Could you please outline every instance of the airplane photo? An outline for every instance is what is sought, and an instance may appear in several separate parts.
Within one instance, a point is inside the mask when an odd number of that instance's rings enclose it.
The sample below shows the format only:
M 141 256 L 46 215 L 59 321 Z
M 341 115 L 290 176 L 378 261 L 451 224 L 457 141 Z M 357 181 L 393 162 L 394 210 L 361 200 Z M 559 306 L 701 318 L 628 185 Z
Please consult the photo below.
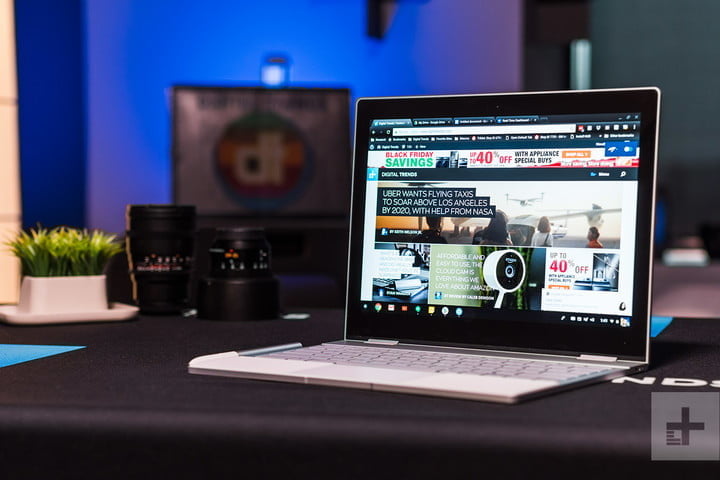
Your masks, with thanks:
M 552 241 L 546 242 L 545 246 L 580 248 L 588 244 L 589 228 L 594 227 L 600 236 L 600 241 L 604 248 L 620 248 L 620 224 L 622 197 L 622 186 L 616 183 L 587 181 L 580 183 L 557 182 L 556 187 L 540 192 L 527 191 L 527 184 L 520 182 L 492 182 L 483 187 L 477 187 L 477 196 L 487 196 L 496 209 L 507 215 L 507 228 L 510 241 L 517 246 L 531 246 L 533 237 L 538 231 L 538 225 L 542 217 L 547 217 Z M 477 243 L 477 236 L 488 226 L 490 219 L 479 217 L 444 217 L 439 232 L 448 243 L 459 244 Z M 413 237 L 402 235 L 386 236 L 387 231 L 409 229 L 424 231 L 429 228 L 426 217 L 378 216 L 377 227 L 384 234 L 378 236 L 377 241 L 408 241 Z M 409 186 L 420 188 L 465 188 L 469 186 L 462 182 L 388 182 L 382 187 Z

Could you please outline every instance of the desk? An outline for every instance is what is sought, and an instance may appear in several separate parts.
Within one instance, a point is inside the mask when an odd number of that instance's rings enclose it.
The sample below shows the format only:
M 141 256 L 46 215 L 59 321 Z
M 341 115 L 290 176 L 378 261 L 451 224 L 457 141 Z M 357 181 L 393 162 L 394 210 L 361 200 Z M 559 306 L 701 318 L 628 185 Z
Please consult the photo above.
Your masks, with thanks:
M 657 376 L 657 385 L 603 383 L 511 406 L 461 400 L 194 375 L 186 373 L 187 361 L 197 355 L 299 340 L 308 344 L 342 337 L 342 318 L 337 310 L 314 310 L 309 320 L 221 323 L 171 317 L 144 317 L 132 322 L 41 327 L 0 326 L 0 343 L 87 345 L 85 349 L 0 369 L 0 478 L 199 478 L 246 477 L 252 473 L 261 478 L 318 476 L 326 478 L 480 478 L 486 473 L 502 474 L 504 478 L 542 478 L 546 476 L 584 478 L 652 478 L 709 473 L 718 476 L 720 462 L 650 462 L 650 396 L 653 391 L 720 391 L 711 387 L 679 388 L 659 385 L 665 376 L 720 380 L 720 323 L 707 320 L 675 320 L 654 343 L 654 367 L 642 376 Z

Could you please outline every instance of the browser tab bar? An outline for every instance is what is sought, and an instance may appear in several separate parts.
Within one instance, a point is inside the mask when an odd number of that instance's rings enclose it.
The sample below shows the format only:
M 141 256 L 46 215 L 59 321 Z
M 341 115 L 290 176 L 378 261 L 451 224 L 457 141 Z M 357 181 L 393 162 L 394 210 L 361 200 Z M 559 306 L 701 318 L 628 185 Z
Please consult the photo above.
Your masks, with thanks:
M 501 125 L 436 127 L 410 128 L 393 128 L 392 134 L 397 137 L 418 136 L 453 135 L 493 135 L 555 133 L 576 133 L 576 124 L 566 124 L 506 125 Z

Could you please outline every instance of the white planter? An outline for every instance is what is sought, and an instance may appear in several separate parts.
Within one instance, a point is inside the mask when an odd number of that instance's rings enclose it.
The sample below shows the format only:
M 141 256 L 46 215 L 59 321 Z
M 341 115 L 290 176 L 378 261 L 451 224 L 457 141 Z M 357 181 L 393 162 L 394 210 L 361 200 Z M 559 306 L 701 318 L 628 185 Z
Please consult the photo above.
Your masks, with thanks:
M 40 277 L 25 276 L 22 280 L 19 303 L 17 307 L 17 314 L 59 314 L 91 312 L 99 312 L 109 309 L 106 290 L 106 275 L 95 275 L 93 276 Z

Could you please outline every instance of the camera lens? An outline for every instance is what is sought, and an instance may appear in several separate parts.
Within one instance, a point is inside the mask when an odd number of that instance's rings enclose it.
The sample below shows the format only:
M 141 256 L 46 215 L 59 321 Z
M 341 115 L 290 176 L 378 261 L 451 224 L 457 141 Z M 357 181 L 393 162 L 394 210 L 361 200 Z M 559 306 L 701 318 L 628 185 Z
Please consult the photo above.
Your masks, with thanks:
M 195 228 L 195 206 L 161 205 L 128 205 L 126 212 L 126 244 L 133 291 L 133 297 L 143 313 L 177 313 L 188 307 L 190 302 L 189 289 L 190 277 L 193 267 L 193 255 Z
M 514 277 L 515 273 L 515 269 L 512 265 L 508 265 L 505 270 L 506 277 L 510 278 Z
M 208 251 L 210 259 L 210 272 L 208 277 L 201 279 L 198 285 L 198 318 L 214 320 L 256 320 L 273 319 L 279 317 L 279 285 L 271 270 L 271 250 L 263 229 L 255 228 L 236 228 L 234 229 L 217 229 L 215 238 Z
M 256 228 L 238 228 L 234 229 L 217 229 L 216 236 L 209 250 L 210 264 L 210 276 L 217 278 L 235 278 L 271 276 L 270 263 L 270 246 L 266 239 L 264 231 Z

